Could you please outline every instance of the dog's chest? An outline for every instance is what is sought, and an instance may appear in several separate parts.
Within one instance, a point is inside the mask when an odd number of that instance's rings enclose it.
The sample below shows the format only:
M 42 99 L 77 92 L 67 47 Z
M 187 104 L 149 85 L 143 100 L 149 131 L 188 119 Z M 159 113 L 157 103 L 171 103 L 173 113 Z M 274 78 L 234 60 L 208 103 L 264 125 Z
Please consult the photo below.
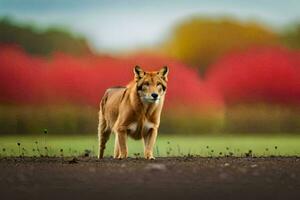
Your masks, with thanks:
M 135 121 L 130 123 L 127 127 L 128 134 L 135 139 L 140 139 L 144 133 L 145 134 L 148 133 L 149 130 L 155 127 L 154 123 L 153 123 L 148 120 L 146 120 L 139 122 Z

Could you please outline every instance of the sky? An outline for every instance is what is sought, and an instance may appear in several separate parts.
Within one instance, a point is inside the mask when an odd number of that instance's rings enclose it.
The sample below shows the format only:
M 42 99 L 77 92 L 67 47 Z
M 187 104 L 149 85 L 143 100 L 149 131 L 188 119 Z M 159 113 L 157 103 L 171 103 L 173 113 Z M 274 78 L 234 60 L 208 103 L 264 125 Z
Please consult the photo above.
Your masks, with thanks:
M 197 16 L 220 17 L 224 16 L 236 18 L 242 21 L 258 21 L 267 25 L 272 28 L 277 29 L 294 22 L 299 22 L 300 16 L 300 0 L 180 0 L 152 0 L 150 1 L 134 0 L 31 0 L 0 0 L 0 17 L 8 16 L 20 22 L 31 23 L 42 28 L 53 26 L 65 28 L 84 36 L 89 40 L 90 45 L 96 49 L 111 52 L 124 52 L 153 45 L 168 37 L 174 26 L 180 22 L 192 16 Z

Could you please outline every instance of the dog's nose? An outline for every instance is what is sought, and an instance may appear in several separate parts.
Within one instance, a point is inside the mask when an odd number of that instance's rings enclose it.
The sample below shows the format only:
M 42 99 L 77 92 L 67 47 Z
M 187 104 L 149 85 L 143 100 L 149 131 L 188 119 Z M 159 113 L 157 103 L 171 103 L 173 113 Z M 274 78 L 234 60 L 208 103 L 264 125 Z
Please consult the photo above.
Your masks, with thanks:
M 152 93 L 151 95 L 155 100 L 158 96 L 158 94 L 156 93 Z

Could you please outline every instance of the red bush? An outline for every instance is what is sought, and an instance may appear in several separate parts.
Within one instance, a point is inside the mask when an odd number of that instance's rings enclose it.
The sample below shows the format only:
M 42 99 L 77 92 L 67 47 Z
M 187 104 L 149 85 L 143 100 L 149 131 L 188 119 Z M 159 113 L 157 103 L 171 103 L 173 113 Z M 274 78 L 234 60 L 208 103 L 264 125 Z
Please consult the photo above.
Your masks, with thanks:
M 285 104 L 300 104 L 300 52 L 292 52 L 285 49 L 277 48 L 261 48 L 259 49 L 253 49 L 240 53 L 232 53 L 224 57 L 215 64 L 207 74 L 206 78 L 209 85 L 217 89 L 223 96 L 226 102 L 230 104 L 249 102 L 261 102 Z
M 137 64 L 148 70 L 156 70 L 165 65 L 170 66 L 169 83 L 166 105 L 171 108 L 181 105 L 191 107 L 196 110 L 206 108 L 209 106 L 222 106 L 222 101 L 218 94 L 204 84 L 199 78 L 197 72 L 174 60 L 151 56 L 141 55 L 128 58 L 116 58 L 97 56 L 74 57 L 59 53 L 57 53 L 50 59 L 38 57 L 33 57 L 27 54 L 19 48 L 10 46 L 0 46 L 0 86 L 1 94 L 0 101 L 5 103 L 24 104 L 46 104 L 69 103 L 84 104 L 97 106 L 106 88 L 117 85 L 124 85 L 133 79 L 133 67 Z
M 106 88 L 113 86 L 127 84 L 133 77 L 133 67 L 137 64 L 148 70 L 156 70 L 165 65 L 170 66 L 169 83 L 166 105 L 170 110 L 190 107 L 195 111 L 210 107 L 219 108 L 223 105 L 223 97 L 228 104 L 251 102 L 260 102 L 290 104 L 299 104 L 300 100 L 300 52 L 293 52 L 283 49 L 272 49 L 268 48 L 254 49 L 239 53 L 231 53 L 221 59 L 208 71 L 205 83 L 200 79 L 197 72 L 176 61 L 156 56 L 138 55 L 127 58 L 117 58 L 98 56 L 75 57 L 57 53 L 51 58 L 34 57 L 27 54 L 16 46 L 0 46 L 0 102 L 15 104 L 54 104 L 71 103 L 97 106 Z

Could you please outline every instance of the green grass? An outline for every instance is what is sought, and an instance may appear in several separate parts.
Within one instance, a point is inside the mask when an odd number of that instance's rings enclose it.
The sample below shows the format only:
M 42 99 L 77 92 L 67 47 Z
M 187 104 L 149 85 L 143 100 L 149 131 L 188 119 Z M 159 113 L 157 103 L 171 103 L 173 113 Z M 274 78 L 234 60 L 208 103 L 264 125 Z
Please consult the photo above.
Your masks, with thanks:
M 227 155 L 238 156 L 245 156 L 245 153 L 252 151 L 252 156 L 269 156 L 273 155 L 290 156 L 300 156 L 300 136 L 214 136 L 189 136 L 159 135 L 154 152 L 156 156 L 181 156 L 191 154 L 191 155 L 208 156 L 223 156 Z M 78 156 L 83 154 L 85 150 L 90 150 L 92 156 L 96 156 L 97 152 L 97 136 L 52 136 L 47 134 L 39 136 L 0 136 L 0 153 L 2 157 L 7 156 L 18 156 L 23 154 L 25 156 L 38 156 L 42 155 L 57 156 Z M 143 155 L 143 151 L 142 142 L 129 139 L 129 155 L 132 157 Z M 107 144 L 105 155 L 108 156 L 113 156 L 113 151 L 114 137 L 113 135 Z

